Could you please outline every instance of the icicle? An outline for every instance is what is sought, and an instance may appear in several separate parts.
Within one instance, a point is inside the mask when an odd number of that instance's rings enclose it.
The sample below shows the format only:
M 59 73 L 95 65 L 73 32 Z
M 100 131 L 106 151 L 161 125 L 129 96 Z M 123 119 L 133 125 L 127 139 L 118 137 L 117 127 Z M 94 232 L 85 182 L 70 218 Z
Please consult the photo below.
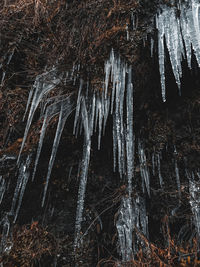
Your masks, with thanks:
M 3 71 L 1 82 L 1 85 L 0 85 L 2 88 L 3 84 L 5 77 L 6 73 L 7 72 Z
M 83 85 L 83 81 L 84 80 L 80 79 L 80 83 L 78 95 L 77 100 L 76 110 L 74 122 L 74 127 L 73 134 L 77 133 L 76 132 L 77 124 L 79 116 L 80 109 L 81 99 L 81 94 Z
M 151 38 L 151 57 L 153 57 L 154 45 L 154 40 L 155 39 Z
M 57 75 L 56 70 L 54 67 L 51 71 L 43 73 L 43 74 L 37 76 L 33 87 L 34 88 L 34 92 L 28 117 L 26 126 L 23 139 L 18 158 L 17 163 L 19 163 L 20 157 L 25 144 L 26 139 L 32 122 L 33 117 L 38 106 L 44 94 L 50 91 L 56 87 L 60 82 L 61 75 L 59 76 Z
M 87 181 L 87 177 L 89 165 L 90 158 L 91 142 L 91 129 L 89 126 L 89 120 L 85 102 L 84 98 L 83 97 L 81 108 L 82 114 L 82 118 L 84 129 L 85 139 L 83 152 L 82 165 L 82 169 L 80 177 L 79 191 L 78 194 L 78 202 L 76 214 L 75 235 L 74 247 L 76 248 L 79 244 L 80 236 L 81 225 L 83 213 L 84 201 L 86 187 Z
M 105 94 L 106 96 L 108 91 L 109 77 L 110 79 L 111 64 L 110 60 L 108 60 L 107 62 L 106 60 L 105 67 L 105 71 L 104 69 L 105 73 Z
M 157 156 L 157 164 L 158 172 L 159 180 L 161 188 L 163 188 L 164 183 L 163 180 L 161 172 L 161 168 L 160 157 L 160 153 L 159 153 L 155 156 Z
M 152 154 L 152 171 L 154 177 L 155 175 L 155 150 Z
M 158 36 L 158 49 L 159 67 L 161 83 L 161 89 L 163 102 L 167 101 L 166 100 L 166 96 L 165 79 L 165 58 L 164 41 L 164 24 L 163 17 L 160 15 L 159 14 L 157 18 Z
M 98 139 L 98 148 L 100 151 L 100 146 L 102 133 L 103 119 L 103 115 L 104 115 L 103 113 L 102 102 L 100 98 L 98 97 L 97 101 L 97 105 L 96 103 L 98 109 L 98 113 L 99 125 L 98 132 L 99 130 L 98 134 L 99 132 Z
M 140 171 L 142 180 L 145 182 L 146 187 L 149 197 L 150 195 L 150 177 L 148 168 L 147 163 L 145 152 L 143 145 L 141 141 L 142 140 L 138 140 L 138 150 L 140 165 Z
M 126 32 L 127 36 L 127 40 L 128 42 L 130 37 L 129 34 L 129 27 L 127 23 L 126 26 Z
M 189 182 L 190 201 L 190 203 L 193 215 L 194 215 L 194 220 L 198 235 L 200 238 L 200 183 L 193 180 Z
M 5 214 L 5 215 L 1 221 L 0 222 L 0 226 L 1 224 L 3 229 L 2 230 L 1 238 L 0 249 L 0 253 L 2 254 L 6 249 L 7 240 L 10 230 L 10 222 L 8 218 L 8 214 Z
M 28 99 L 25 111 L 23 118 L 23 122 L 24 121 L 29 107 L 33 94 L 34 91 L 33 88 L 32 88 L 29 93 Z
M 136 29 L 135 18 L 135 14 L 134 16 L 133 12 L 131 12 L 131 17 L 132 25 L 132 29 L 135 30 Z
M 6 189 L 6 185 L 5 178 L 4 180 L 2 176 L 0 176 L 0 203 L 1 205 Z
M 175 161 L 175 168 L 176 180 L 178 189 L 179 197 L 181 197 L 181 188 L 180 179 L 179 170 L 176 158 Z
M 128 76 L 127 93 L 126 98 L 127 118 L 127 129 L 126 144 L 126 148 L 127 168 L 128 188 L 129 196 L 131 196 L 132 192 L 132 181 L 134 169 L 134 143 L 133 124 L 133 94 L 132 75 L 132 70 L 130 66 L 128 69 Z
M 16 222 L 17 217 L 21 206 L 22 200 L 28 180 L 30 174 L 29 172 L 29 168 L 31 161 L 31 155 L 28 155 L 28 156 L 25 162 L 22 162 L 19 169 L 19 173 L 18 175 L 17 182 L 13 198 L 11 209 L 10 213 L 14 215 L 14 221 L 12 222 Z M 16 208 L 16 204 L 17 204 L 17 208 Z M 15 211 L 15 207 L 16 209 Z
M 181 3 L 179 8 L 180 14 L 179 18 L 177 15 L 177 11 L 176 7 L 163 6 L 163 11 L 158 14 L 156 21 L 158 32 L 158 51 L 159 61 L 162 92 L 163 101 L 167 100 L 166 99 L 165 94 L 165 68 L 164 63 L 165 59 L 164 42 L 164 37 L 166 41 L 166 46 L 168 50 L 173 72 L 177 85 L 179 89 L 179 93 L 181 94 L 180 89 L 181 85 L 182 69 L 181 63 L 183 58 L 187 58 L 188 65 L 191 69 L 191 45 L 193 49 L 197 60 L 200 67 L 200 34 L 199 17 L 200 1 L 192 0 Z
M 133 232 L 133 226 L 134 228 L 133 221 L 133 215 L 134 217 L 131 201 L 131 200 L 132 199 L 123 197 L 122 199 L 118 217 L 116 224 L 117 229 L 118 233 L 119 242 L 122 259 L 123 262 L 127 262 L 131 260 L 133 257 L 133 248 L 132 250 L 133 242 L 133 238 L 132 240 Z

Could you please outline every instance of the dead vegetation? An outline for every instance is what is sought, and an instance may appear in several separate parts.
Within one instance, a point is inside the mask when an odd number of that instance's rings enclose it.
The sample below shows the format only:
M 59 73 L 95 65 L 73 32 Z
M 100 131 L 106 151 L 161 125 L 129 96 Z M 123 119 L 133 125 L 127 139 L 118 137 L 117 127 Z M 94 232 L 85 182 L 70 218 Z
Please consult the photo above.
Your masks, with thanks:
M 58 249 L 58 245 L 56 240 L 52 234 L 51 234 L 45 229 L 38 225 L 38 222 L 34 222 L 30 225 L 26 225 L 21 227 L 15 227 L 13 234 L 13 239 L 11 242 L 11 247 L 10 251 L 2 256 L 1 261 L 4 265 L 9 266 L 15 266 L 28 267 L 35 266 L 38 264 L 44 266 L 51 266 L 52 262 L 57 254 Z

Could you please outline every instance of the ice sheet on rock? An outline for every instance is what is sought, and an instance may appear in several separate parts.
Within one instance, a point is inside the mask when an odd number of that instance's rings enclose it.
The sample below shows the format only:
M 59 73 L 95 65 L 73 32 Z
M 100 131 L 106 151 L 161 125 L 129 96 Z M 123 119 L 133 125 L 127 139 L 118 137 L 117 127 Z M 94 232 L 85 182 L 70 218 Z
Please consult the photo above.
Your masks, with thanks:
M 22 150 L 23 150 L 28 133 L 29 130 L 32 122 L 33 117 L 38 106 L 44 95 L 48 92 L 54 89 L 60 82 L 62 74 L 57 75 L 57 71 L 54 67 L 53 69 L 42 74 L 37 76 L 34 84 L 33 87 L 34 93 L 33 91 L 33 96 L 29 96 L 32 97 L 32 101 L 30 101 L 30 108 L 26 126 L 22 143 L 19 154 L 18 160 L 18 164 L 19 162 Z M 28 104 L 26 108 L 27 110 L 28 108 Z
M 192 212 L 194 217 L 194 221 L 199 238 L 200 236 L 200 184 L 199 180 L 198 182 L 194 180 L 190 180 L 189 184 L 190 200 L 190 204 Z

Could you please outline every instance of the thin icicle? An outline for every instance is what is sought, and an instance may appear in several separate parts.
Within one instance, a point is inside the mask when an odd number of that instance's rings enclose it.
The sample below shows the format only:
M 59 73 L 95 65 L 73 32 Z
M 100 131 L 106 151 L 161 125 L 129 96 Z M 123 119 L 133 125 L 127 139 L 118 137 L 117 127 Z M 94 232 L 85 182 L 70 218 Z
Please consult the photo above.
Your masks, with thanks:
M 23 122 L 24 121 L 29 107 L 30 105 L 30 104 L 33 94 L 34 91 L 33 88 L 32 88 L 29 93 L 28 99 L 25 111 L 23 118 Z
M 154 177 L 155 175 L 155 152 L 153 152 L 152 155 L 152 171 Z
M 150 195 L 150 176 L 147 164 L 147 161 L 144 148 L 141 140 L 139 138 L 138 143 L 138 150 L 140 165 L 140 171 L 142 180 L 145 182 L 146 187 L 149 197 Z
M 83 85 L 83 81 L 84 80 L 80 79 L 80 83 L 78 95 L 77 100 L 76 110 L 74 122 L 74 127 L 73 134 L 76 134 L 77 124 L 79 116 L 81 101 L 81 94 Z
M 155 39 L 151 38 L 151 57 L 153 57 L 154 45 L 154 40 Z
M 161 188 L 163 188 L 164 183 L 161 172 L 161 160 L 160 162 L 161 158 L 160 153 L 157 153 L 156 158 L 157 156 L 157 165 L 159 180 Z
M 161 85 L 162 99 L 164 103 L 166 100 L 166 95 L 165 78 L 165 57 L 164 40 L 164 26 L 163 17 L 160 15 L 159 14 L 157 18 L 158 36 L 158 49 L 159 67 L 160 75 Z
M 181 186 L 180 179 L 179 170 L 176 158 L 175 161 L 175 171 L 176 179 L 178 190 L 179 197 L 181 197 Z
M 13 222 L 15 223 L 20 209 L 23 197 L 26 187 L 30 173 L 29 172 L 29 168 L 31 161 L 31 155 L 28 155 L 27 159 L 23 162 L 21 164 L 19 170 L 18 179 L 17 177 L 17 182 L 13 198 L 12 203 L 11 209 L 10 213 L 14 215 L 14 220 Z
M 128 187 L 129 197 L 131 196 L 132 192 L 132 181 L 134 169 L 134 143 L 133 124 L 133 94 L 132 75 L 132 71 L 131 67 L 129 67 L 128 72 L 128 77 L 127 92 L 126 97 L 127 117 L 127 130 L 126 143 L 126 147 L 127 169 Z
M 1 255 L 6 249 L 7 241 L 10 230 L 10 222 L 8 218 L 8 214 L 5 214 L 5 215 L 1 221 L 0 222 L 0 226 L 1 224 L 3 229 L 2 230 L 1 236 L 0 251 Z
M 5 178 L 4 180 L 2 176 L 0 176 L 0 203 L 1 205 L 6 189 L 6 185 Z
M 78 197 L 78 202 L 76 214 L 75 235 L 74 247 L 76 248 L 79 244 L 80 236 L 81 225 L 83 213 L 84 201 L 86 188 L 88 171 L 90 158 L 91 142 L 91 130 L 89 126 L 89 121 L 88 112 L 86 106 L 85 100 L 83 99 L 81 107 L 82 109 L 82 118 L 83 122 L 85 139 L 84 143 L 83 156 L 82 161 L 82 165 L 79 188 Z

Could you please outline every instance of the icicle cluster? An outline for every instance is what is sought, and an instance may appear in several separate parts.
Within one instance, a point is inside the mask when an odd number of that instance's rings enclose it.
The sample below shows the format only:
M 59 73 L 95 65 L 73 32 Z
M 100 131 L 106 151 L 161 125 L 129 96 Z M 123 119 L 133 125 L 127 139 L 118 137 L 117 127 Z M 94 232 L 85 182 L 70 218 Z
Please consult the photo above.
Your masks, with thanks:
M 126 175 L 127 179 L 129 199 L 130 202 L 132 188 L 132 183 L 134 164 L 134 145 L 133 122 L 133 95 L 132 74 L 132 70 L 118 55 L 117 57 L 112 49 L 109 59 L 105 63 L 105 76 L 104 89 L 102 93 L 96 92 L 94 91 L 92 96 L 88 97 L 88 90 L 83 91 L 83 82 L 81 79 L 77 101 L 74 126 L 74 134 L 78 135 L 78 131 L 83 128 L 85 139 L 81 169 L 80 184 L 79 189 L 75 236 L 75 247 L 78 243 L 83 213 L 84 199 L 86 187 L 91 145 L 91 137 L 98 126 L 98 146 L 100 150 L 101 137 L 104 133 L 109 113 L 113 114 L 113 143 L 114 165 L 114 170 L 116 170 L 117 165 L 121 177 Z M 126 114 L 124 114 L 125 103 L 126 105 Z
M 31 91 L 30 91 L 26 109 L 25 114 L 25 116 L 27 112 L 30 105 L 30 108 L 26 126 L 24 135 L 19 155 L 18 159 L 18 163 L 19 163 L 22 150 L 23 150 L 32 121 L 36 110 L 44 95 L 53 89 L 59 84 L 61 80 L 62 74 L 58 75 L 57 71 L 54 67 L 53 69 L 42 74 L 37 76 L 35 82 Z
M 180 12 L 180 16 L 177 16 L 177 8 L 175 7 L 163 6 L 162 11 L 157 15 L 156 20 L 156 24 L 158 31 L 158 53 L 160 70 L 160 74 L 162 93 L 162 98 L 164 102 L 166 101 L 165 78 L 165 43 L 168 51 L 175 79 L 180 92 L 181 86 L 182 68 L 181 63 L 183 58 L 187 58 L 188 65 L 191 69 L 191 53 L 192 55 L 191 46 L 192 46 L 195 55 L 198 63 L 200 67 L 200 36 L 199 11 L 200 5 L 199 1 L 195 0 L 190 0 L 180 3 L 178 9 Z

